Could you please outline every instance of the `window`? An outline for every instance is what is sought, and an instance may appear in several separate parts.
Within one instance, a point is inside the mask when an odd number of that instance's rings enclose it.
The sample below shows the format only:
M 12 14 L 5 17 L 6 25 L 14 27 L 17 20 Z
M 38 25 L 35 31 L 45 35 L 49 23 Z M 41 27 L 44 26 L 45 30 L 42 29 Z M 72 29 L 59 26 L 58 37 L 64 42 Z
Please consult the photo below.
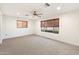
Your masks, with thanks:
M 17 28 L 27 28 L 28 26 L 28 22 L 26 21 L 17 20 Z
M 59 18 L 55 18 L 57 19 L 52 19 L 41 21 L 41 31 L 45 32 L 58 33 L 59 33 Z

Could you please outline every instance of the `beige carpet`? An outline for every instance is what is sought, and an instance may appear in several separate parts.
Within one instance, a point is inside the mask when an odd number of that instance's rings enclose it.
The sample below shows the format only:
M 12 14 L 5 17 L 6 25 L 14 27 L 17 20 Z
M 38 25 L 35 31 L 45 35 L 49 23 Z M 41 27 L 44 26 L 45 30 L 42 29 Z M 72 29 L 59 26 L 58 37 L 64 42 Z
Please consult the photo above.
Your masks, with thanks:
M 0 45 L 0 54 L 3 55 L 3 54 L 6 55 L 62 55 L 67 54 L 65 55 L 74 54 L 79 54 L 79 47 L 74 46 L 63 43 L 56 41 L 45 38 L 40 36 L 34 35 L 28 35 L 30 36 L 26 36 L 15 38 L 3 40 L 3 43 L 1 47 Z

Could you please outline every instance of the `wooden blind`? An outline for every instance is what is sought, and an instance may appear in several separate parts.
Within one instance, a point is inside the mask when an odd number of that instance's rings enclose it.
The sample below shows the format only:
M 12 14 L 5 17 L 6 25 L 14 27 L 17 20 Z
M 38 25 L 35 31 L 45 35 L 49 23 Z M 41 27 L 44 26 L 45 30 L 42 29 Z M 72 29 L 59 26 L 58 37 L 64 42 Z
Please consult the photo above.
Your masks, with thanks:
M 26 21 L 17 20 L 17 28 L 27 28 L 28 26 L 28 22 Z
M 55 18 L 57 19 L 52 19 L 41 21 L 41 27 L 59 27 L 59 18 Z

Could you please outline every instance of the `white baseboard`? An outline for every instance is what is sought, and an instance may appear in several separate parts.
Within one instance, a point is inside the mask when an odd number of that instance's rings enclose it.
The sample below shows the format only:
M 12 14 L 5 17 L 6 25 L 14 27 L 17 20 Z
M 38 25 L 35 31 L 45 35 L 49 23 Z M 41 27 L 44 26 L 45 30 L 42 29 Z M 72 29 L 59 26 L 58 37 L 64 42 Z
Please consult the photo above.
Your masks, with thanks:
M 33 35 L 35 34 L 26 34 L 28 35 L 24 35 L 16 36 L 4 38 L 4 40 L 7 39 L 14 38 L 26 36 Z

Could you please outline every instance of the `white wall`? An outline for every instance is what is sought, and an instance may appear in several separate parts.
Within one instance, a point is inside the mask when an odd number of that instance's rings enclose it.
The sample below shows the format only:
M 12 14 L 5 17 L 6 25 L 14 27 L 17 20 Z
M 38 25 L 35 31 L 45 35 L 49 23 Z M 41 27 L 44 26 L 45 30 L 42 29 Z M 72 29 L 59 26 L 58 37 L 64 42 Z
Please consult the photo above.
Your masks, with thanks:
M 1 10 L 0 13 L 0 43 L 1 41 L 1 25 L 2 21 L 1 14 Z
M 35 25 L 36 31 L 35 29 L 36 33 L 36 34 L 47 37 L 52 39 L 57 40 L 68 43 L 72 44 L 77 45 L 79 46 L 79 10 L 74 10 L 76 11 L 73 11 L 61 14 L 60 16 L 54 16 L 57 17 L 61 18 L 60 19 L 59 24 L 60 22 L 59 26 L 60 24 L 59 29 L 60 27 L 59 34 L 50 33 L 46 32 L 41 32 L 40 23 L 41 20 L 37 20 L 35 24 L 36 26 Z M 45 20 L 45 19 L 44 18 L 44 20 Z M 53 17 L 53 18 L 54 18 L 54 17 Z
M 16 17 L 8 16 L 3 16 L 3 21 L 4 19 L 3 23 L 4 21 L 3 25 L 4 29 L 3 27 L 4 31 L 4 39 L 9 38 L 20 36 L 26 35 L 33 34 L 33 29 L 34 31 L 33 26 L 34 23 L 32 21 L 32 20 L 25 19 L 23 18 L 19 18 L 17 19 Z M 20 19 L 25 20 L 29 21 L 28 22 L 28 28 L 17 28 L 17 21 L 15 20 L 19 20 L 18 19 L 22 20 Z
M 2 42 L 2 13 L 0 9 L 0 45 Z

